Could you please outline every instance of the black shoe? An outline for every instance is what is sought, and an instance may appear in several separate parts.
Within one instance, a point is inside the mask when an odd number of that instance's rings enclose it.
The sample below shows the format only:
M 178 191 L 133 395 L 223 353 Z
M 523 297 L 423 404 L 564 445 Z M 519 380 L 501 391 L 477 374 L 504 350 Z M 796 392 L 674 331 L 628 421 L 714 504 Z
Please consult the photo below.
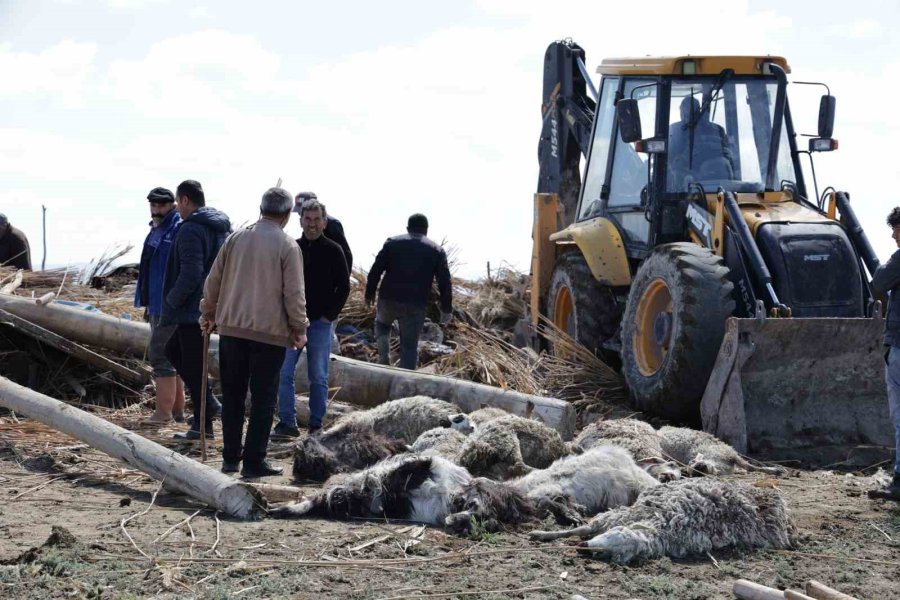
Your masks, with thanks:
M 895 473 L 891 482 L 884 487 L 877 490 L 872 490 L 867 493 L 870 498 L 886 499 L 891 500 L 900 501 L 900 473 Z
M 321 425 L 309 425 L 307 431 L 309 436 L 312 436 L 316 434 L 323 429 Z
M 227 460 L 224 460 L 221 469 L 222 473 L 237 473 L 240 469 L 240 460 L 231 461 Z
M 260 477 L 281 475 L 283 472 L 283 467 L 273 467 L 268 461 L 264 460 L 258 463 L 249 464 L 245 462 L 240 474 L 245 477 Z
M 205 416 L 207 423 L 211 423 L 215 418 L 221 414 L 222 405 L 215 396 L 208 399 Z M 195 419 L 193 415 L 187 418 L 187 422 L 190 427 L 194 428 Z
M 180 440 L 190 440 L 192 441 L 201 439 L 200 430 L 190 429 L 188 431 L 176 433 L 173 435 L 173 439 Z M 211 426 L 206 428 L 206 440 L 210 440 L 214 439 L 214 433 Z
M 300 433 L 298 427 L 279 422 L 275 427 L 273 431 L 273 435 L 278 436 L 288 437 L 295 438 L 299 437 Z

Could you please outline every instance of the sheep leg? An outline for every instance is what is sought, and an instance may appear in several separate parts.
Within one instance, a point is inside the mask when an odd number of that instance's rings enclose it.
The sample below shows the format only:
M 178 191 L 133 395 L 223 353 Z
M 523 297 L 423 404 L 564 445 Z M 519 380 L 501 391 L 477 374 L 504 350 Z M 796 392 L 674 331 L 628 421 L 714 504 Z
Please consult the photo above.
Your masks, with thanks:
M 619 526 L 611 529 L 581 544 L 579 550 L 584 553 L 589 553 L 599 558 L 610 560 L 617 563 L 624 564 L 628 563 L 639 557 L 651 558 L 662 554 L 656 549 L 648 532 L 639 531 L 626 527 Z
M 538 503 L 538 507 L 540 511 L 553 515 L 559 525 L 568 526 L 584 524 L 584 520 L 577 507 L 573 504 L 569 498 L 561 497 L 555 498 L 541 498 Z
M 529 532 L 529 538 L 538 541 L 550 541 L 562 538 L 576 536 L 584 538 L 596 534 L 591 524 L 587 524 L 574 528 L 566 530 L 548 531 L 536 530 Z

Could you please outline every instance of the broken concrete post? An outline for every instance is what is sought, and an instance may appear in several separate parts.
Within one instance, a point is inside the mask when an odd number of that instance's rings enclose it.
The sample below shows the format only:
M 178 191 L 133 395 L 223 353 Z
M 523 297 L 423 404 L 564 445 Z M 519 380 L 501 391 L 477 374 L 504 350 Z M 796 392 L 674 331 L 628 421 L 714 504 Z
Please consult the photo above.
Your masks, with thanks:
M 120 460 L 162 482 L 166 488 L 185 494 L 239 519 L 257 519 L 265 513 L 266 501 L 262 494 L 252 487 L 230 478 L 216 470 L 91 414 L 0 377 L 0 405 L 78 439 L 94 448 Z

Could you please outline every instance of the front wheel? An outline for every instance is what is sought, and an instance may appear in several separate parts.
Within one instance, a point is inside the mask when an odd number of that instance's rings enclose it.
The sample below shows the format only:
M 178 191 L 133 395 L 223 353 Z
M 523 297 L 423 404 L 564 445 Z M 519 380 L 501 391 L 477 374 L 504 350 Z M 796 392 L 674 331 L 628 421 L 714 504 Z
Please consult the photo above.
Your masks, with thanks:
M 697 421 L 699 405 L 724 335 L 725 321 L 736 307 L 732 298 L 733 285 L 728 278 L 729 271 L 721 258 L 708 249 L 689 243 L 673 243 L 657 247 L 638 269 L 630 291 L 622 324 L 622 352 L 623 372 L 636 408 L 671 419 L 685 421 Z

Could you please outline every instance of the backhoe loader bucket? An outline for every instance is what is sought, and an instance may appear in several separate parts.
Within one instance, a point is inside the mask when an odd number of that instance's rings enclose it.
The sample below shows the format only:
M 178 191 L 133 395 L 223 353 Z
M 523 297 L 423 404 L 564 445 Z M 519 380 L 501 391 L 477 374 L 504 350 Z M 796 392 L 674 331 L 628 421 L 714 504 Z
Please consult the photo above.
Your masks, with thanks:
M 819 466 L 837 463 L 869 465 L 891 457 L 894 443 L 884 381 L 883 318 L 810 318 L 728 319 L 724 338 L 701 403 L 701 415 L 704 429 L 729 443 L 742 453 L 766 460 L 789 460 Z

